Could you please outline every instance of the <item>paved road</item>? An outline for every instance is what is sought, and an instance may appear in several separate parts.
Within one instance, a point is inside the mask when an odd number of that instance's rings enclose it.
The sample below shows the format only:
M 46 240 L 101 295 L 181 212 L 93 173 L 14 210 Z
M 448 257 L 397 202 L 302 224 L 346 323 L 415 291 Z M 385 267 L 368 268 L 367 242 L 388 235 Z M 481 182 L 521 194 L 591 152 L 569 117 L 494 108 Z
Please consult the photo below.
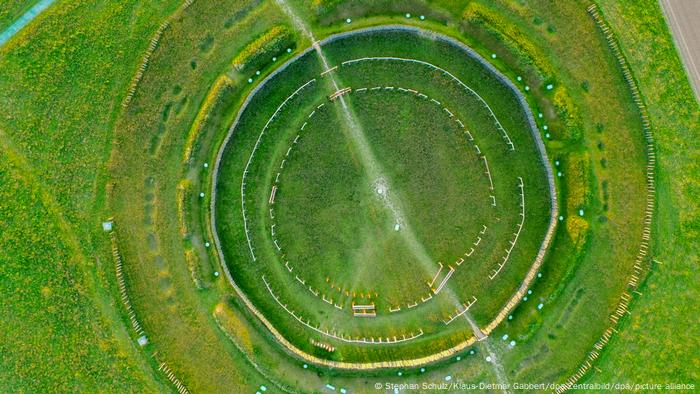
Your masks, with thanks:
M 700 103 L 700 0 L 660 0 L 661 5 L 670 28 L 671 28 L 676 46 L 680 53 L 682 58 L 697 99 Z
M 8 41 L 18 32 L 43 11 L 51 5 L 56 0 L 40 0 L 33 7 L 20 17 L 4 31 L 0 31 L 0 46 L 4 45 Z

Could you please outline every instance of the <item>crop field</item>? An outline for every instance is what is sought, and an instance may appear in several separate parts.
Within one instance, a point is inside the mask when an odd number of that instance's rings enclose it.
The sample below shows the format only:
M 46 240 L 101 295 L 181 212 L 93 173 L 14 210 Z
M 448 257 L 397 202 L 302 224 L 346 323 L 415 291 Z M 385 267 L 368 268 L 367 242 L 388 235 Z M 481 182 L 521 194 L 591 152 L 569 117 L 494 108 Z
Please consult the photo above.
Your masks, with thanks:
M 0 199 L 0 392 L 252 392 L 318 393 L 463 391 L 498 392 L 602 391 L 610 384 L 614 391 L 697 390 L 700 378 L 698 327 L 698 143 L 700 110 L 657 1 L 485 1 L 192 0 L 95 2 L 8 1 L 0 4 Z

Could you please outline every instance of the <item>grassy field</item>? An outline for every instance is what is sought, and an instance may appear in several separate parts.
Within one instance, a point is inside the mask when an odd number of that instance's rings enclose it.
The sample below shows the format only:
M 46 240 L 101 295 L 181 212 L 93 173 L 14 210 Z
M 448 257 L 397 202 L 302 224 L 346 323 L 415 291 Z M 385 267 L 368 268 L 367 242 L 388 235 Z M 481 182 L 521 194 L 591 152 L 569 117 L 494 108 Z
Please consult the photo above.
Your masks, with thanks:
M 697 349 L 700 344 L 684 316 L 690 319 L 700 313 L 692 299 L 696 298 L 698 290 L 696 269 L 698 262 L 697 244 L 699 224 L 697 197 L 698 185 L 698 144 L 693 130 L 700 129 L 700 112 L 657 3 L 653 2 L 617 4 L 605 1 L 600 3 L 609 22 L 613 24 L 630 63 L 636 72 L 640 87 L 650 99 L 650 114 L 657 131 L 656 135 L 660 154 L 658 251 L 655 257 L 662 264 L 657 264 L 641 291 L 644 295 L 640 299 L 617 342 L 601 363 L 600 368 L 603 372 L 591 378 L 596 381 L 692 383 L 698 384 L 700 361 L 697 352 L 688 352 L 687 349 Z
M 193 392 L 244 390 L 319 392 L 328 384 L 359 392 L 372 391 L 375 382 L 443 382 L 448 374 L 454 382 L 496 382 L 500 373 L 483 358 L 491 351 L 509 381 L 564 381 L 579 367 L 607 327 L 631 273 L 642 234 L 646 159 L 640 118 L 615 57 L 581 1 L 552 4 L 547 1 L 409 1 L 391 2 L 294 1 L 289 3 L 318 39 L 355 28 L 393 23 L 418 25 L 461 40 L 482 54 L 522 90 L 536 118 L 555 168 L 562 220 L 551 251 L 527 298 L 487 340 L 425 371 L 407 368 L 360 374 L 315 367 L 289 355 L 231 291 L 213 248 L 207 212 L 214 155 L 247 95 L 266 75 L 311 43 L 273 1 L 197 2 L 58 2 L 0 49 L 0 106 L 5 110 L 0 120 L 0 283 L 4 297 L 0 305 L 0 391 L 176 391 L 178 381 Z M 697 340 L 692 325 L 697 259 L 697 148 L 698 110 L 656 2 L 600 1 L 602 13 L 615 32 L 646 103 L 657 142 L 657 205 L 655 219 L 652 274 L 633 296 L 630 311 L 586 379 L 590 382 L 698 382 Z M 347 100 L 368 131 L 382 161 L 401 148 L 403 153 L 435 158 L 441 150 L 427 151 L 429 140 L 401 144 L 385 139 L 380 115 L 400 118 L 414 106 L 401 100 L 383 114 L 376 109 L 389 95 L 361 98 L 354 93 Z M 309 173 L 307 155 L 326 167 L 343 148 L 325 149 L 321 138 L 312 145 L 300 145 L 298 166 L 289 161 L 298 184 L 282 183 L 279 204 L 314 203 L 314 188 L 304 188 L 300 176 L 327 182 L 327 190 L 348 173 Z M 421 237 L 446 238 L 419 213 L 432 203 L 411 190 L 468 178 L 474 174 L 447 174 L 445 178 L 403 177 L 398 165 L 420 171 L 422 165 L 399 155 L 389 166 L 393 189 L 408 195 Z M 117 284 L 109 239 L 99 223 L 113 217 L 130 304 L 150 343 L 140 348 Z M 405 80 L 395 69 L 357 66 L 356 74 L 338 70 L 339 82 L 354 86 L 381 77 Z M 448 54 L 431 53 L 432 46 L 405 40 L 403 56 L 425 56 L 451 70 L 466 66 Z M 512 292 L 532 258 L 516 253 L 493 292 Z M 499 92 L 484 87 L 484 98 L 502 113 L 506 130 L 519 129 L 520 116 Z M 368 50 L 355 46 L 329 46 L 324 50 L 333 65 Z M 0 8 L 0 29 L 23 12 L 30 4 L 4 1 Z M 472 313 L 483 325 L 501 301 L 480 298 Z M 330 236 L 300 211 L 286 212 L 285 224 L 294 219 L 313 227 L 308 239 Z M 420 88 L 436 97 L 454 95 L 447 84 L 432 90 L 428 84 Z M 382 56 L 398 44 L 379 40 L 370 52 Z M 448 125 L 426 110 L 420 124 Z M 289 144 L 271 144 L 271 157 L 282 158 Z M 261 93 L 277 104 L 286 96 L 282 89 Z M 292 228 L 280 223 L 280 239 L 289 245 Z M 229 253 L 245 262 L 247 247 L 243 243 Z M 274 161 L 261 163 L 268 189 Z M 458 271 L 449 282 L 471 284 L 471 277 Z M 233 197 L 216 201 L 220 206 L 241 209 Z M 319 65 L 289 72 L 318 76 Z M 342 260 L 325 249 L 319 249 L 319 259 Z M 438 343 L 428 336 L 416 344 L 428 349 Z M 322 124 L 308 124 L 310 133 L 327 133 Z M 525 221 L 539 226 L 546 219 L 536 213 Z M 398 125 L 410 136 L 420 131 L 406 123 Z M 396 318 L 396 328 L 420 320 Z M 301 114 L 288 117 L 290 127 L 301 123 Z M 525 192 L 540 189 L 534 175 Z M 507 165 L 492 170 L 514 176 Z M 427 249 L 433 255 L 443 253 L 443 245 Z M 267 203 L 267 191 L 260 194 L 260 207 Z M 462 224 L 448 214 L 441 221 Z M 445 251 L 458 241 L 447 237 Z M 337 114 L 326 121 L 342 123 Z M 515 162 L 513 168 L 531 168 Z
M 3 108 L 10 108 L 0 120 L 0 148 L 3 166 L 2 239 L 3 295 L 2 310 L 3 330 L 2 391 L 134 390 L 155 391 L 163 388 L 161 380 L 154 376 L 147 360 L 138 353 L 119 317 L 113 283 L 113 272 L 107 240 L 100 232 L 104 164 L 107 160 L 116 104 L 137 61 L 138 49 L 148 45 L 139 38 L 152 32 L 159 22 L 155 19 L 169 7 L 127 2 L 118 7 L 98 7 L 88 4 L 59 4 L 49 9 L 8 43 L 0 49 L 0 98 Z M 124 24 L 112 25 L 109 20 L 127 20 Z
M 126 391 L 139 387 L 145 391 L 155 391 L 160 386 L 150 378 L 150 370 L 135 353 L 123 328 L 112 326 L 118 317 L 111 309 L 111 296 L 103 290 L 94 288 L 94 270 L 108 262 L 88 260 L 79 249 L 75 235 L 62 217 L 55 201 L 28 168 L 25 159 L 2 141 L 3 160 L 0 164 L 0 198 L 5 202 L 0 209 L 0 242 L 3 246 L 0 252 L 0 286 L 3 296 L 0 305 L 0 314 L 3 318 L 0 324 L 0 390 L 7 392 L 92 391 L 104 389 L 107 381 L 111 390 Z
M 237 282 L 274 321 L 286 321 L 283 332 L 293 332 L 298 346 L 310 353 L 316 348 L 308 342 L 309 330 L 279 306 L 274 296 L 288 309 L 322 327 L 356 339 L 408 337 L 419 331 L 440 345 L 428 346 L 422 337 L 418 345 L 386 346 L 387 350 L 373 354 L 364 345 L 348 345 L 338 338 L 311 333 L 320 341 L 327 341 L 338 350 L 331 357 L 344 360 L 383 357 L 420 357 L 471 335 L 470 325 L 462 318 L 447 329 L 444 324 L 476 296 L 472 314 L 483 326 L 494 318 L 532 263 L 547 224 L 548 198 L 543 167 L 527 172 L 517 171 L 528 163 L 541 162 L 517 100 L 488 71 L 451 45 L 422 40 L 406 32 L 381 32 L 338 40 L 323 46 L 333 64 L 374 54 L 430 60 L 448 68 L 486 98 L 511 135 L 499 129 L 486 106 L 447 75 L 438 76 L 433 66 L 402 61 L 384 61 L 345 65 L 332 75 L 334 79 L 357 90 L 345 99 L 356 122 L 349 125 L 340 103 L 318 98 L 333 93 L 335 88 L 326 77 L 308 86 L 267 123 L 284 97 L 318 73 L 315 56 L 302 58 L 266 85 L 241 116 L 225 156 L 217 199 L 223 248 Z M 517 246 L 502 275 L 492 282 L 489 278 L 495 271 L 517 230 Z M 376 307 L 378 319 L 353 318 L 350 305 L 370 303 Z M 520 234 L 520 178 L 524 179 L 527 229 Z M 426 284 L 435 276 L 434 290 L 445 280 L 445 292 L 438 295 Z M 239 199 L 241 183 L 245 184 L 245 205 L 234 202 Z M 377 199 L 376 188 L 386 188 L 386 195 Z M 240 218 L 245 208 L 248 236 Z M 451 339 L 439 341 L 441 331 L 446 331 Z M 455 280 L 447 283 L 451 269 L 456 269 Z M 267 124 L 263 137 L 256 143 L 261 128 Z M 518 149 L 512 151 L 507 143 L 511 139 Z M 270 195 L 271 184 L 276 187 L 274 200 Z M 378 271 L 388 274 L 386 279 L 377 277 Z M 444 271 L 439 271 L 438 262 L 445 262 Z M 494 208 L 490 195 L 499 202 Z M 492 164 L 483 164 L 487 155 Z M 396 75 L 412 76 L 397 80 Z

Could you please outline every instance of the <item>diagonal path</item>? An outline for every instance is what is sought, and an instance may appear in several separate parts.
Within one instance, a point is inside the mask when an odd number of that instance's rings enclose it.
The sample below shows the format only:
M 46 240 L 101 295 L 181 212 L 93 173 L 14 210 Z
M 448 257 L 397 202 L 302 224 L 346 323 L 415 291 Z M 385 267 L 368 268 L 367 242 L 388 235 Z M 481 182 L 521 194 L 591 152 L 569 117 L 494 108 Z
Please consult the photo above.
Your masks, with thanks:
M 387 209 L 391 211 L 397 224 L 401 229 L 401 233 L 413 253 L 418 259 L 427 273 L 435 270 L 435 265 L 414 233 L 403 217 L 400 202 L 391 194 L 391 186 L 388 181 L 383 175 L 383 170 L 373 154 L 362 129 L 359 125 L 342 95 L 338 96 L 346 126 L 346 131 L 360 156 L 368 176 L 373 180 L 372 186 L 375 190 Z M 329 63 L 318 42 L 304 22 L 284 0 L 276 0 L 278 4 L 289 17 L 300 31 L 311 40 L 314 49 L 322 63 L 325 70 L 331 70 Z M 483 343 L 489 355 L 490 364 L 499 383 L 505 385 L 507 381 L 503 367 L 500 363 L 495 352 L 488 342 L 489 340 L 470 316 L 465 314 L 465 318 L 468 322 L 476 338 Z M 444 291 L 451 301 L 457 306 L 462 306 L 454 290 L 447 286 Z M 341 89 L 332 72 L 326 73 L 336 92 Z
M 0 47 L 6 43 L 42 12 L 52 4 L 56 0 L 41 0 L 21 16 L 11 25 L 6 29 L 0 33 Z
M 374 155 L 363 131 L 351 110 L 344 97 L 341 94 L 338 98 L 345 123 L 344 131 L 354 146 L 358 153 L 367 175 L 371 181 L 369 186 L 376 191 L 378 197 L 386 208 L 390 211 L 405 243 L 427 272 L 435 271 L 436 266 L 404 216 L 401 202 L 393 195 L 390 182 L 384 175 L 384 171 Z M 329 63 L 318 42 L 310 30 L 289 5 L 283 0 L 277 0 L 277 3 L 293 22 L 296 27 L 307 37 L 311 40 L 313 48 L 321 61 L 325 70 L 331 70 Z M 331 71 L 326 73 L 335 91 L 339 91 L 341 87 Z

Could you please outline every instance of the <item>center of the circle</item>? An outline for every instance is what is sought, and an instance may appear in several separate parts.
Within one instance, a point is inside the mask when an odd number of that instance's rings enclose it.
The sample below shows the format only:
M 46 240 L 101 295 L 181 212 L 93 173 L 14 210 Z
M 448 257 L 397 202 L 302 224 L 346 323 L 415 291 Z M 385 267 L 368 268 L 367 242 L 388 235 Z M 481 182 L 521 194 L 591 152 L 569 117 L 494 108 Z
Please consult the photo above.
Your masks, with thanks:
M 352 127 L 359 128 L 372 150 L 363 152 L 353 143 L 339 103 L 330 101 L 313 107 L 313 116 L 305 121 L 280 160 L 279 174 L 272 179 L 274 218 L 269 218 L 269 227 L 274 229 L 273 244 L 279 258 L 283 258 L 306 283 L 330 283 L 351 295 L 350 302 L 361 294 L 376 294 L 389 305 L 406 304 L 421 294 L 424 298 L 434 292 L 425 276 L 407 276 L 400 273 L 418 269 L 430 272 L 437 270 L 441 261 L 454 261 L 464 254 L 473 237 L 496 214 L 489 200 L 489 188 L 482 161 L 472 147 L 466 132 L 441 107 L 410 92 L 379 90 L 361 91 L 346 96 L 345 101 L 356 119 Z M 362 161 L 363 155 L 373 155 L 371 170 Z M 374 177 L 378 167 L 382 172 L 379 177 Z M 379 275 L 390 272 L 395 275 Z

